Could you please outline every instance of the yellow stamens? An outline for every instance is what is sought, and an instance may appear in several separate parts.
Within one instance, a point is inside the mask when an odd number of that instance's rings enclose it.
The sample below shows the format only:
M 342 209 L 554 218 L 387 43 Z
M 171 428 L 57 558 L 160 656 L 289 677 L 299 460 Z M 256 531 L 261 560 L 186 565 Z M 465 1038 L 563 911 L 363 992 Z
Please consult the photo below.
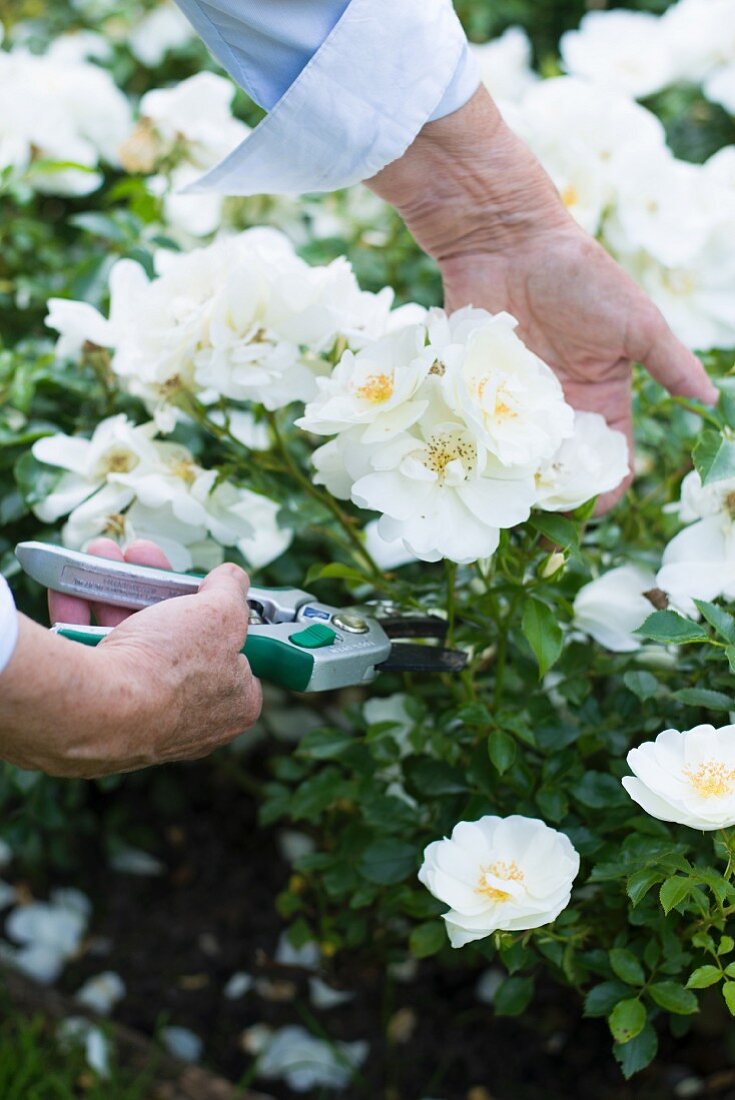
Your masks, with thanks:
M 524 875 L 515 862 L 507 863 L 501 860 L 492 865 L 482 868 L 479 883 L 475 891 L 492 901 L 503 902 L 509 900 L 513 895 L 496 887 L 487 882 L 487 876 L 491 875 L 495 878 L 504 881 L 511 881 L 524 882 Z
M 114 513 L 106 516 L 104 527 L 102 533 L 113 538 L 125 536 L 126 524 L 125 516 L 120 513 Z
M 383 373 L 368 375 L 364 384 L 356 390 L 358 396 L 371 403 L 378 404 L 386 401 L 393 395 L 394 389 L 394 384 L 392 376 Z
M 699 795 L 706 798 L 713 797 L 719 797 L 731 794 L 735 785 L 735 769 L 730 769 L 720 761 L 709 760 L 702 763 L 696 771 L 689 767 L 684 768 L 684 774 Z
M 451 434 L 433 435 L 428 442 L 426 454 L 423 460 L 426 467 L 443 479 L 450 463 L 459 460 L 465 465 L 465 480 L 468 476 L 475 463 L 475 452 L 471 443 L 460 437 Z
M 179 478 L 188 485 L 191 486 L 196 480 L 199 469 L 193 461 L 189 459 L 177 459 L 167 464 L 169 468 L 174 476 Z
M 119 449 L 114 449 L 108 453 L 103 461 L 103 466 L 105 474 L 122 473 L 126 473 L 131 471 L 138 463 L 138 457 L 131 452 L 121 448 Z
M 580 196 L 578 191 L 574 185 L 570 184 L 564 190 L 561 195 L 564 205 L 568 208 L 572 207 L 578 204 Z

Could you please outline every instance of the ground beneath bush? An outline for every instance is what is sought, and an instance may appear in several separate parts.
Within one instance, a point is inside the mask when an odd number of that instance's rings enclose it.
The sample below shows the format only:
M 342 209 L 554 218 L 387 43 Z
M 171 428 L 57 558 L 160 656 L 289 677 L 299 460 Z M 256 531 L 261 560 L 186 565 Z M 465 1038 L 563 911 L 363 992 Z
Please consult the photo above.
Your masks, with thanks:
M 275 964 L 274 952 L 283 924 L 274 912 L 274 897 L 287 881 L 290 867 L 279 856 L 275 831 L 256 828 L 256 803 L 231 782 L 226 761 L 215 768 L 200 766 L 182 770 L 167 788 L 164 772 L 154 792 L 133 782 L 100 799 L 100 813 L 118 812 L 123 804 L 147 838 L 146 847 L 165 863 L 166 874 L 151 879 L 113 872 L 95 859 L 85 886 L 95 898 L 92 952 L 67 968 L 61 986 L 73 992 L 85 977 L 109 968 L 122 974 L 128 993 L 115 1012 L 115 1019 L 151 1035 L 162 1023 L 190 1028 L 205 1041 L 205 1062 L 231 1080 L 247 1082 L 285 1100 L 297 1097 L 283 1083 L 252 1079 L 252 1058 L 245 1048 L 244 1033 L 256 1023 L 277 1027 L 296 1023 L 336 1040 L 368 1040 L 371 1050 L 361 1078 L 340 1095 L 390 1100 L 577 1100 L 666 1100 L 699 1096 L 735 1099 L 735 1037 L 719 1015 L 698 1017 L 694 1031 L 681 1041 L 664 1036 L 659 1062 L 626 1086 L 611 1055 L 605 1022 L 582 1020 L 576 996 L 561 988 L 545 988 L 533 1010 L 521 1020 L 495 1018 L 491 1008 L 479 1002 L 465 973 L 441 971 L 431 960 L 421 964 L 413 982 L 395 982 L 387 991 L 382 974 L 353 960 L 340 963 L 330 980 L 358 994 L 352 1003 L 328 1010 L 315 1010 L 308 997 L 308 973 Z M 268 997 L 253 990 L 234 1002 L 223 997 L 223 988 L 234 971 L 245 971 L 268 982 Z M 162 814 L 168 788 L 179 794 Z

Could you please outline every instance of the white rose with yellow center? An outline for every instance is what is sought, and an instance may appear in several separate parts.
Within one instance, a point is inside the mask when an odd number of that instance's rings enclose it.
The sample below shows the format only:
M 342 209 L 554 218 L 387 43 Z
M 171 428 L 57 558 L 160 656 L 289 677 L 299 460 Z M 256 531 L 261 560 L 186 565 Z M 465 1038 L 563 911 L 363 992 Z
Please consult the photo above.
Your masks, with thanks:
M 462 417 L 488 452 L 506 467 L 536 467 L 553 456 L 563 441 L 573 434 L 573 411 L 565 401 L 560 384 L 551 370 L 525 346 L 515 332 L 517 321 L 507 313 L 486 316 L 485 320 L 468 335 L 461 356 L 445 355 L 446 369 L 441 379 L 444 397 L 450 409 Z
M 330 434 L 361 426 L 360 440 L 365 443 L 386 441 L 412 426 L 427 408 L 429 396 L 420 396 L 419 391 L 432 366 L 433 356 L 425 345 L 425 329 L 423 325 L 411 325 L 385 337 L 355 354 L 348 349 L 330 376 L 318 379 L 318 396 L 306 406 L 305 415 L 296 423 L 302 428 L 316 434 Z
M 729 827 L 735 824 L 735 725 L 729 725 L 716 729 L 710 725 L 699 725 L 687 731 L 665 730 L 652 742 L 647 742 L 629 752 L 627 760 L 634 774 L 621 780 L 630 797 L 653 817 L 707 831 Z
M 539 820 L 518 815 L 506 817 L 486 816 L 475 822 L 460 822 L 454 827 L 451 837 L 432 843 L 426 848 L 419 878 L 432 894 L 452 907 L 444 916 L 451 945 L 458 948 L 499 930 L 515 931 L 540 927 L 553 921 L 569 903 L 572 884 L 579 870 L 579 856 L 567 837 Z

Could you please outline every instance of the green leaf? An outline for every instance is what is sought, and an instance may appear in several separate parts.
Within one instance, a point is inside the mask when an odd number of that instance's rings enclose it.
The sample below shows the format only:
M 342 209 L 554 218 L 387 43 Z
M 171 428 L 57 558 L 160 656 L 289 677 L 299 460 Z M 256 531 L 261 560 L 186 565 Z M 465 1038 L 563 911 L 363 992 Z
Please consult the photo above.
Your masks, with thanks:
M 709 602 L 697 599 L 693 601 L 705 619 L 725 641 L 731 644 L 735 644 L 735 618 L 719 606 Z
M 635 633 L 650 640 L 665 644 L 683 644 L 693 642 L 708 641 L 708 635 L 702 627 L 671 610 L 653 612 Z
M 497 1015 L 506 1016 L 516 1016 L 521 1014 L 528 1006 L 532 998 L 534 990 L 533 978 L 514 976 L 506 979 L 497 989 L 493 1003 Z
M 735 476 L 735 442 L 708 428 L 700 436 L 692 455 L 695 467 L 701 478 L 704 486 Z
M 565 792 L 554 786 L 544 786 L 536 793 L 536 802 L 543 816 L 548 820 L 559 822 L 565 817 L 569 808 L 569 802 Z
M 685 688 L 673 693 L 673 698 L 689 706 L 700 707 L 707 710 L 728 712 L 735 707 L 735 699 L 721 692 L 702 688 Z
M 623 682 L 628 689 L 641 700 L 645 701 L 655 697 L 659 689 L 659 681 L 651 673 L 644 671 L 627 671 L 623 677 Z
M 653 885 L 660 881 L 662 876 L 661 872 L 653 868 L 641 868 L 629 877 L 627 884 L 627 893 L 634 907 L 637 906 L 646 895 Z
M 698 1001 L 695 994 L 676 982 L 668 980 L 651 984 L 648 988 L 648 993 L 657 1005 L 669 1012 L 680 1015 L 687 1015 L 698 1011 Z
M 344 751 L 357 743 L 355 738 L 349 732 L 333 729 L 318 729 L 310 732 L 303 737 L 298 746 L 297 754 L 318 760 L 329 759 L 340 756 Z
M 359 864 L 359 869 L 363 877 L 374 883 L 381 885 L 391 885 L 402 881 L 416 870 L 417 852 L 413 845 L 394 839 L 382 839 L 373 842 L 364 851 Z
M 487 743 L 489 758 L 501 776 L 514 764 L 517 753 L 517 746 L 514 738 L 502 730 L 496 729 L 491 732 Z
M 629 991 L 626 985 L 616 980 L 609 980 L 601 983 L 591 989 L 586 996 L 584 1004 L 584 1015 L 588 1017 L 595 1017 L 608 1016 L 618 1002 L 624 998 Z
M 643 1029 L 646 1023 L 647 1015 L 646 1009 L 642 1002 L 636 998 L 632 998 L 619 1001 L 608 1017 L 608 1023 L 614 1039 L 620 1044 L 624 1044 L 635 1038 Z
M 544 604 L 535 599 L 529 599 L 524 607 L 521 625 L 522 631 L 536 658 L 539 669 L 539 678 L 543 677 L 560 656 L 563 644 L 563 633 L 554 613 Z
M 719 968 L 713 965 L 703 965 L 694 970 L 687 981 L 687 988 L 692 989 L 697 989 L 706 988 L 717 983 L 722 977 L 722 973 Z
M 575 523 L 563 516 L 553 513 L 534 513 L 529 520 L 527 524 L 561 549 L 577 545 L 579 541 L 579 529 Z
M 656 1031 L 649 1022 L 636 1037 L 627 1042 L 614 1044 L 613 1052 L 619 1064 L 624 1077 L 628 1079 L 649 1065 L 657 1053 L 658 1047 L 658 1040 Z
M 729 663 L 730 671 L 735 673 L 735 645 L 731 645 L 726 648 L 725 653 Z
M 735 982 L 727 982 L 723 985 L 722 990 L 723 996 L 731 1015 L 735 1016 Z
M 722 956 L 731 952 L 735 946 L 735 939 L 728 935 L 721 936 L 721 939 L 717 951 L 717 956 Z
M 731 978 L 735 978 L 735 963 L 731 963 L 726 966 L 724 973 L 727 977 Z
M 679 876 L 674 876 L 665 880 L 661 887 L 659 896 L 662 907 L 666 915 L 688 895 L 692 887 L 692 883 L 689 879 Z
M 628 797 L 619 780 L 610 774 L 588 770 L 583 777 L 573 788 L 573 792 L 578 801 L 590 809 L 602 809 L 617 806 L 628 806 Z
M 468 789 L 468 784 L 463 772 L 449 764 L 426 756 L 411 756 L 403 762 L 404 773 L 408 781 L 417 793 L 427 798 L 432 798 L 465 793 Z
M 317 561 L 308 569 L 304 582 L 307 586 L 317 580 L 330 578 L 344 580 L 355 586 L 368 584 L 366 577 L 356 569 L 341 563 L 333 562 L 325 565 Z
M 633 953 L 623 948 L 614 948 L 609 951 L 608 958 L 612 969 L 616 976 L 629 985 L 643 985 L 645 981 L 645 974 L 639 961 Z
M 413 956 L 420 959 L 434 955 L 439 952 L 447 941 L 447 936 L 444 922 L 436 920 L 423 922 L 412 930 L 409 940 L 409 947 Z

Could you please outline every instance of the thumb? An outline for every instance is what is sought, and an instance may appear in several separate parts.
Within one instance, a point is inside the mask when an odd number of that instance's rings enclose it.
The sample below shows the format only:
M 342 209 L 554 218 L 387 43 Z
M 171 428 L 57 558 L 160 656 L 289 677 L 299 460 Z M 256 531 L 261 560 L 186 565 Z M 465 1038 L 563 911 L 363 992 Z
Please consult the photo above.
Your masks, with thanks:
M 207 613 L 215 613 L 221 630 L 231 635 L 237 641 L 238 647 L 242 646 L 249 622 L 249 606 L 247 602 L 247 594 L 249 587 L 249 578 L 246 572 L 233 563 L 224 563 L 212 571 L 204 580 L 195 599 L 200 604 L 208 604 Z

